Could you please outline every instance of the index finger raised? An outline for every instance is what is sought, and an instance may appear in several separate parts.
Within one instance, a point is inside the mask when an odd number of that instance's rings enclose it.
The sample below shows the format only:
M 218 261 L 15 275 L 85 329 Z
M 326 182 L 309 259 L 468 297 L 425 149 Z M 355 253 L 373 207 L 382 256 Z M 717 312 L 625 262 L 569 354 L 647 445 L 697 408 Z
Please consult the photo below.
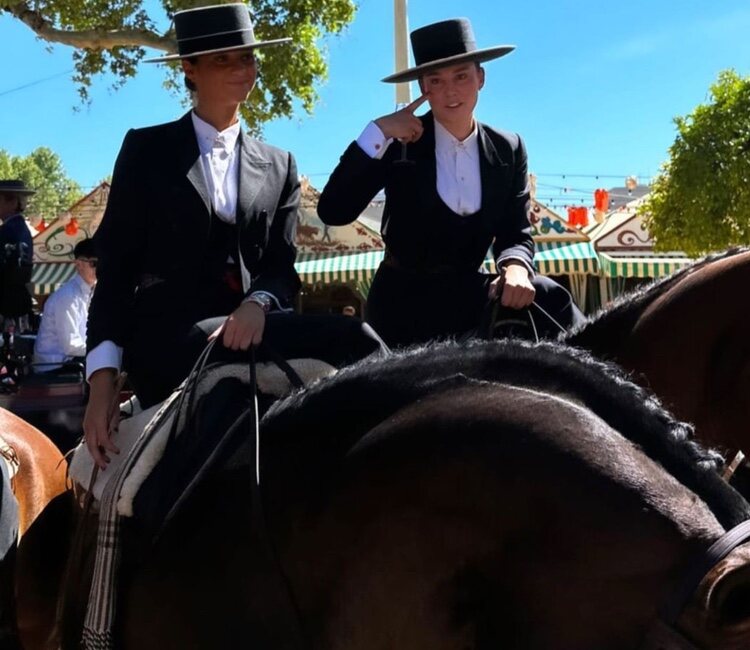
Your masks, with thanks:
M 407 111 L 413 114 L 429 97 L 429 93 L 425 92 L 418 98 L 406 106 L 403 110 Z

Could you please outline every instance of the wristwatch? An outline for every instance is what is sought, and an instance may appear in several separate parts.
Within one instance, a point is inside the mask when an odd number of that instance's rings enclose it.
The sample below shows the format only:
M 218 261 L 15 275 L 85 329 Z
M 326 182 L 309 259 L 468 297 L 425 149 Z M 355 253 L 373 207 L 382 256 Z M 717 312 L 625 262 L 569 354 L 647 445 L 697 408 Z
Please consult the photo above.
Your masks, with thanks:
M 271 298 L 267 295 L 263 293 L 254 293 L 249 296 L 244 302 L 252 302 L 258 304 L 262 309 L 264 313 L 268 313 L 272 307 L 272 302 Z

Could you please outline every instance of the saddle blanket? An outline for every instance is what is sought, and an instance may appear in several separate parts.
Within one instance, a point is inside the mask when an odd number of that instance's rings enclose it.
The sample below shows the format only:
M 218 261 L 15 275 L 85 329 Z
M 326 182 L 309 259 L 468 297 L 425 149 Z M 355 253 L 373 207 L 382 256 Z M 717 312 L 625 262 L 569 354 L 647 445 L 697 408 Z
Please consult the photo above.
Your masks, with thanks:
M 176 405 L 182 388 L 178 388 L 167 400 L 121 420 L 114 441 L 119 450 L 120 454 L 110 454 L 110 463 L 105 470 L 97 472 L 92 484 L 92 479 L 96 465 L 85 443 L 78 444 L 69 465 L 69 477 L 86 491 L 92 492 L 96 502 L 100 502 L 109 482 L 119 474 L 130 452 L 146 430 L 150 430 L 148 443 L 123 481 L 117 500 L 117 512 L 120 516 L 133 517 L 133 502 L 140 488 L 163 456 L 174 421 Z M 278 398 L 288 395 L 293 388 L 285 374 L 273 363 L 259 363 L 256 370 L 258 391 L 264 394 Z M 315 380 L 335 374 L 336 369 L 325 362 L 313 359 L 295 359 L 288 362 L 306 385 Z

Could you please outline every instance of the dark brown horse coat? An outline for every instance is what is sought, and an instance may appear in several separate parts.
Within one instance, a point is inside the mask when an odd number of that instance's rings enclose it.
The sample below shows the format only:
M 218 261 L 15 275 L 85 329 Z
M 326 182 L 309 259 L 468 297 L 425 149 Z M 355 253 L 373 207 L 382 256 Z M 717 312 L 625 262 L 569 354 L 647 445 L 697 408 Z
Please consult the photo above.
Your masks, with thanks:
M 631 373 L 634 380 L 651 389 L 678 418 L 693 423 L 700 439 L 706 445 L 718 446 L 728 451 L 750 451 L 750 313 L 743 295 L 750 282 L 750 250 L 733 250 L 706 259 L 646 288 L 625 297 L 610 308 L 604 310 L 564 342 L 587 349 L 600 358 L 615 361 Z
M 223 470 L 204 483 L 151 552 L 126 559 L 119 613 L 122 647 L 139 649 L 256 647 L 367 650 L 386 648 L 453 650 L 493 648 L 535 650 L 636 650 L 666 597 L 696 556 L 728 528 L 750 517 L 750 506 L 717 477 L 718 457 L 691 442 L 689 428 L 672 420 L 648 395 L 608 368 L 579 353 L 557 346 L 498 342 L 464 347 L 440 346 L 354 367 L 273 407 L 263 420 L 261 479 L 268 531 L 278 563 L 269 557 L 253 520 L 249 501 L 253 444 L 240 447 Z M 705 579 L 680 629 L 701 648 L 739 649 L 750 645 L 750 608 L 742 597 L 750 583 L 747 549 L 742 546 Z M 87 591 L 84 582 L 72 581 L 63 647 L 75 647 Z

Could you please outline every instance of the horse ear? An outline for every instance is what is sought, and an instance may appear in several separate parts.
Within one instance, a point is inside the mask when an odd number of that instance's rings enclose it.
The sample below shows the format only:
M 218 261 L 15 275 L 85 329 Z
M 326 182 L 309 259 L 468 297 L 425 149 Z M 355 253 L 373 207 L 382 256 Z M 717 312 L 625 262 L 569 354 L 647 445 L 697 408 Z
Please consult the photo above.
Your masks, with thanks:
M 712 620 L 720 627 L 729 627 L 743 625 L 750 625 L 750 565 L 742 565 L 724 574 L 711 590 L 707 608 Z

